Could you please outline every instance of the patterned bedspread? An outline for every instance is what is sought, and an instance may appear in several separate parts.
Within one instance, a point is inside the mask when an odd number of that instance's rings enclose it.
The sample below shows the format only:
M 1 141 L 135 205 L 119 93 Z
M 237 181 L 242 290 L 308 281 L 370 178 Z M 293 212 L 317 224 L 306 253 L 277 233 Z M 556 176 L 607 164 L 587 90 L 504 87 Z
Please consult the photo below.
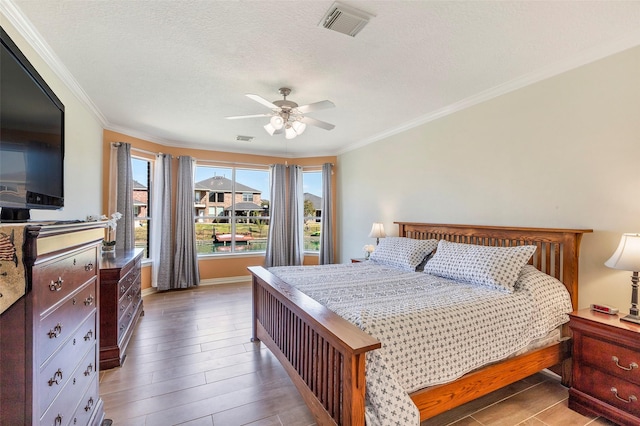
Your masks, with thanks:
M 486 287 L 461 283 L 422 273 L 404 271 L 367 262 L 351 264 L 293 267 L 273 267 L 270 271 L 382 342 L 382 348 L 368 353 L 366 363 L 367 408 L 366 417 L 367 425 L 419 425 L 419 411 L 407 394 L 425 387 L 451 381 L 479 367 L 505 358 L 568 320 L 571 304 L 569 296 L 562 284 L 528 266 L 524 268 L 514 293 L 505 293 Z

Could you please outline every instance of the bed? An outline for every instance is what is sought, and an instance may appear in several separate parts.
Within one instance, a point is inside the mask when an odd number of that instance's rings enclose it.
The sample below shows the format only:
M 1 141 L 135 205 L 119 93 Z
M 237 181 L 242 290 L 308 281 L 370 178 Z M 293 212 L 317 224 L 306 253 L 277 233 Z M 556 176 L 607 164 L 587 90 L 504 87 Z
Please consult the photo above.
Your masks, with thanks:
M 253 278 L 253 338 L 262 341 L 278 358 L 292 379 L 319 424 L 363 425 L 365 421 L 365 358 L 381 347 L 380 341 L 266 269 L 259 267 L 250 267 Z M 412 223 L 396 222 L 399 227 L 398 236 L 421 240 L 439 240 L 483 246 L 512 247 L 532 245 L 537 247 L 529 262 L 534 267 L 561 281 L 567 289 L 572 306 L 577 307 L 579 247 L 582 235 L 591 230 L 547 229 Z M 564 329 L 562 338 L 544 346 L 476 369 L 455 380 L 413 391 L 409 396 L 419 411 L 419 417 L 422 421 L 546 368 L 554 367 L 568 382 L 569 339 L 568 330 Z

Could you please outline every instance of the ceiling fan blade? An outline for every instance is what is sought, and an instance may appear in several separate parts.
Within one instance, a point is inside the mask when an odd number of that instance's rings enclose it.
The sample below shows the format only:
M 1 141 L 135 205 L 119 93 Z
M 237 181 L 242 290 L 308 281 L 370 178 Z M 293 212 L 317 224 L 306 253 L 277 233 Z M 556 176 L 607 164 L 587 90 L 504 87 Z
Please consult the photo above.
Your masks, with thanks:
M 280 110 L 280 107 L 265 99 L 258 95 L 252 94 L 246 94 L 246 96 L 255 101 L 271 109 L 276 110 Z
M 335 125 L 322 121 L 309 117 L 304 116 L 300 118 L 300 122 L 301 121 L 306 124 L 312 125 L 318 127 L 328 130 L 332 130 L 335 126 Z
M 241 119 L 248 118 L 267 117 L 274 115 L 272 114 L 253 114 L 255 115 L 250 115 L 234 116 L 224 117 L 227 119 Z
M 334 103 L 328 100 L 324 100 L 306 105 L 295 107 L 302 114 L 323 109 L 326 109 L 335 107 Z

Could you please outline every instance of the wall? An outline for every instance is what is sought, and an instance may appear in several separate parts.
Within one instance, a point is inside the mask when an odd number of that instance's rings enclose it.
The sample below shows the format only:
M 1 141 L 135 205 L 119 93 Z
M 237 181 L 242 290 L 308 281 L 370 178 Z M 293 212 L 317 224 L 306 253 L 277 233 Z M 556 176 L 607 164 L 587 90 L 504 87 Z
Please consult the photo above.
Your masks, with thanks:
M 621 233 L 640 232 L 640 175 L 637 171 L 640 148 L 640 47 L 636 47 L 483 103 L 339 156 L 338 161 L 341 172 L 338 178 L 339 234 L 342 263 L 363 255 L 362 246 L 373 242 L 367 236 L 373 221 L 382 221 L 388 234 L 398 235 L 392 221 L 406 221 L 594 229 L 583 238 L 580 271 L 580 308 L 595 302 L 611 304 L 626 312 L 630 305 L 630 273 L 606 268 L 603 264 L 616 249 Z
M 102 152 L 101 148 L 102 134 L 102 124 L 68 88 L 54 72 L 31 47 L 9 22 L 4 16 L 0 14 L 3 28 L 62 102 L 65 106 L 65 160 L 64 183 L 65 207 L 60 210 L 31 210 L 31 216 L 32 220 L 58 220 L 85 219 L 87 215 L 102 211 L 101 203 L 102 199 L 100 191 L 102 178 Z
M 213 151 L 199 150 L 162 145 L 116 132 L 105 130 L 102 147 L 103 162 L 102 166 L 104 175 L 109 176 L 109 169 L 110 147 L 112 142 L 126 142 L 131 144 L 133 148 L 150 152 L 170 154 L 174 157 L 172 167 L 174 172 L 173 181 L 173 192 L 175 196 L 177 179 L 176 173 L 178 165 L 177 157 L 181 155 L 188 155 L 200 160 L 213 160 L 217 161 L 267 165 L 286 162 L 303 166 L 314 166 L 329 162 L 336 164 L 337 158 L 332 156 L 326 157 L 313 157 L 293 159 Z M 237 254 L 205 257 L 199 260 L 200 280 L 211 280 L 221 282 L 249 276 L 247 269 L 248 266 L 264 264 L 264 255 Z M 103 205 L 108 206 L 109 182 L 108 176 L 102 182 Z M 148 271 L 143 274 L 142 289 L 151 288 L 151 275 Z M 309 255 L 304 258 L 304 264 L 317 264 L 318 260 L 317 255 Z M 333 193 L 335 198 L 337 171 L 332 178 Z M 147 155 L 133 151 L 135 155 L 153 159 L 153 155 Z M 143 269 L 151 268 L 151 265 L 147 263 Z

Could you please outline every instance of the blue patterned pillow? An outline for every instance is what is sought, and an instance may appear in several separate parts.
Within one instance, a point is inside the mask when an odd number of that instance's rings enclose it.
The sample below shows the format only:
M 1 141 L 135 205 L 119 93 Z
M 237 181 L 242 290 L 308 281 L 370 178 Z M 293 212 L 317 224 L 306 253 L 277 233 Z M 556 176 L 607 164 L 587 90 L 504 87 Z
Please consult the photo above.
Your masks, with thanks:
M 419 240 L 402 237 L 388 237 L 381 240 L 379 244 L 371 255 L 370 259 L 375 263 L 405 270 L 414 271 L 433 250 L 437 247 L 438 240 Z
M 514 286 L 523 267 L 529 260 L 535 251 L 537 246 L 494 247 L 457 243 L 441 240 L 434 255 L 426 264 L 423 272 L 454 280 L 488 286 L 502 291 L 513 292 Z

